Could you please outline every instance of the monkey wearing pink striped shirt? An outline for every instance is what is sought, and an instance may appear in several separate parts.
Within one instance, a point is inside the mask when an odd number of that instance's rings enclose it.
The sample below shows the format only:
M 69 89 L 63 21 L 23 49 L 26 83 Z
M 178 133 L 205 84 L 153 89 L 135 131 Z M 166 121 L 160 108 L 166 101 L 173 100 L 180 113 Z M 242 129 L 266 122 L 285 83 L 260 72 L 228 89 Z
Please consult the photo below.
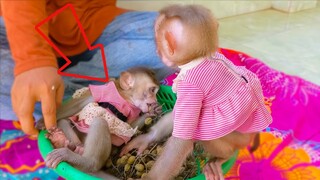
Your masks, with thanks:
M 172 133 L 165 146 L 164 150 L 148 174 L 144 179 L 173 179 L 179 172 L 180 168 L 193 149 L 194 142 L 198 141 L 211 156 L 214 161 L 209 161 L 202 170 L 208 180 L 219 180 L 224 179 L 221 165 L 229 159 L 238 149 L 247 147 L 252 141 L 256 142 L 252 150 L 256 148 L 259 139 L 258 132 L 266 128 L 272 121 L 270 113 L 264 105 L 262 90 L 257 76 L 243 67 L 236 66 L 222 55 L 216 52 L 218 48 L 218 23 L 209 10 L 199 5 L 171 5 L 161 10 L 155 24 L 155 34 L 158 54 L 166 65 L 172 67 L 179 67 L 180 71 L 172 86 L 173 90 L 177 92 L 177 100 L 173 112 L 167 114 L 154 125 L 148 133 L 136 137 L 122 149 L 122 155 L 136 148 L 141 153 L 151 143 L 159 140 Z

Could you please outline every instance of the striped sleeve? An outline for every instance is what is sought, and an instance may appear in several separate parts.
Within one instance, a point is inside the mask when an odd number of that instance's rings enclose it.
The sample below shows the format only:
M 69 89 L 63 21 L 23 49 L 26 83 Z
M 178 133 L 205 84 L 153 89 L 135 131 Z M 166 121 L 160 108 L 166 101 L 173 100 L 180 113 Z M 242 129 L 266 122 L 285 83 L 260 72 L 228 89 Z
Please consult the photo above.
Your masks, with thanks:
M 182 81 L 181 80 L 178 84 L 177 99 L 175 106 L 174 113 L 174 121 L 173 136 L 176 137 L 183 139 L 193 139 L 194 135 L 194 133 L 198 125 L 198 124 L 200 113 L 202 106 L 203 96 L 204 98 L 203 92 L 199 88 L 192 84 Z

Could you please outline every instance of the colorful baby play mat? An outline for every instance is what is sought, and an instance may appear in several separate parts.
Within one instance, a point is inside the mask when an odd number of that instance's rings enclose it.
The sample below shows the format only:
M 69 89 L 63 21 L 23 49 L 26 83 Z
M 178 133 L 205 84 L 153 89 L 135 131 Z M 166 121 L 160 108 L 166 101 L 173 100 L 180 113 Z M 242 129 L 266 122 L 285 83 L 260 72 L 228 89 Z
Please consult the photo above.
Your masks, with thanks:
M 237 179 L 246 180 L 279 180 L 283 179 L 294 180 L 320 180 L 320 87 L 296 76 L 291 76 L 269 67 L 260 60 L 240 52 L 228 49 L 219 49 L 223 54 L 237 65 L 245 66 L 260 78 L 267 104 L 270 108 L 273 118 L 273 123 L 266 130 L 261 133 L 260 146 L 254 153 L 250 153 L 247 149 L 240 149 L 236 162 L 224 178 L 231 180 Z M 23 180 L 27 179 L 34 180 L 42 179 L 46 180 L 61 179 L 52 169 L 47 169 L 38 149 L 37 140 L 24 135 L 21 131 L 18 121 L 10 121 L 0 120 L 0 179 L 9 180 Z M 166 79 L 163 83 L 170 86 L 175 75 L 174 74 Z

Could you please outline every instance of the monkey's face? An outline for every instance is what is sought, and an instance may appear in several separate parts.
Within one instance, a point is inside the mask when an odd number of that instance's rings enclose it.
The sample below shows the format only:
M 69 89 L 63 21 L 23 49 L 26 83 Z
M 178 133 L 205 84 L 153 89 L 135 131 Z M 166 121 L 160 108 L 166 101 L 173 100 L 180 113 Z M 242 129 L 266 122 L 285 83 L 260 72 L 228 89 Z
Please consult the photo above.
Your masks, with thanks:
M 137 107 L 144 113 L 149 112 L 149 107 L 153 104 L 157 102 L 156 95 L 159 89 L 159 86 L 154 83 L 149 77 L 145 76 L 140 76 L 139 75 L 138 80 L 135 81 L 135 93 L 132 94 L 132 100 L 133 104 Z

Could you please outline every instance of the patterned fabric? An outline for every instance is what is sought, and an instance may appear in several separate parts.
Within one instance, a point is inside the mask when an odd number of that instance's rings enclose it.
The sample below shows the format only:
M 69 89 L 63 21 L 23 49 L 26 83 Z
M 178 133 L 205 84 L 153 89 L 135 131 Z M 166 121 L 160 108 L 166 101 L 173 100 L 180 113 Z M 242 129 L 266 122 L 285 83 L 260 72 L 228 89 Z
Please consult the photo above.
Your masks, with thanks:
M 69 118 L 79 131 L 86 133 L 89 131 L 90 126 L 96 118 L 102 118 L 108 122 L 109 129 L 111 134 L 116 136 L 112 136 L 112 143 L 117 146 L 121 145 L 128 142 L 135 133 L 137 129 L 133 129 L 128 123 L 124 122 L 115 115 L 110 109 L 105 109 L 97 104 L 107 102 L 111 104 L 127 117 L 129 123 L 138 118 L 141 110 L 136 107 L 132 104 L 125 100 L 119 93 L 113 81 L 112 81 L 104 85 L 89 85 L 89 88 L 82 88 L 76 91 L 73 97 L 77 98 L 86 93 L 89 89 L 91 93 L 95 102 L 90 103 L 85 106 L 80 112 L 73 116 Z
M 0 120 L 0 179 L 3 180 L 51 180 L 60 179 L 58 175 L 51 169 L 47 168 L 44 161 L 41 156 L 38 147 L 37 140 L 29 137 L 24 134 L 21 130 L 20 124 L 16 121 Z
M 272 124 L 261 135 L 261 145 L 252 155 L 246 148 L 240 151 L 236 162 L 232 168 L 225 176 L 227 180 L 246 180 L 263 179 L 280 180 L 284 179 L 291 180 L 315 180 L 320 179 L 320 126 L 319 122 L 320 118 L 320 87 L 296 76 L 291 76 L 271 68 L 264 64 L 258 59 L 249 56 L 243 53 L 228 49 L 220 49 L 221 53 L 235 64 L 244 66 L 257 75 L 260 80 L 265 98 L 265 103 L 269 105 L 273 120 Z M 0 179 L 9 180 L 53 180 L 58 178 L 58 175 L 51 169 L 46 168 L 38 150 L 37 140 L 28 138 L 20 131 L 20 127 L 17 121 L 6 121 L 0 120 Z M 171 85 L 177 74 L 173 74 L 163 81 L 164 84 Z
M 234 131 L 238 131 L 244 133 L 258 132 L 266 128 L 272 121 L 271 116 L 264 104 L 261 86 L 257 77 L 250 71 L 242 67 L 235 66 L 221 54 L 218 53 L 210 59 L 202 59 L 193 61 L 180 67 L 181 71 L 173 83 L 173 87 L 177 86 L 177 100 L 174 109 L 174 123 L 173 136 L 184 139 L 209 140 L 220 138 Z

